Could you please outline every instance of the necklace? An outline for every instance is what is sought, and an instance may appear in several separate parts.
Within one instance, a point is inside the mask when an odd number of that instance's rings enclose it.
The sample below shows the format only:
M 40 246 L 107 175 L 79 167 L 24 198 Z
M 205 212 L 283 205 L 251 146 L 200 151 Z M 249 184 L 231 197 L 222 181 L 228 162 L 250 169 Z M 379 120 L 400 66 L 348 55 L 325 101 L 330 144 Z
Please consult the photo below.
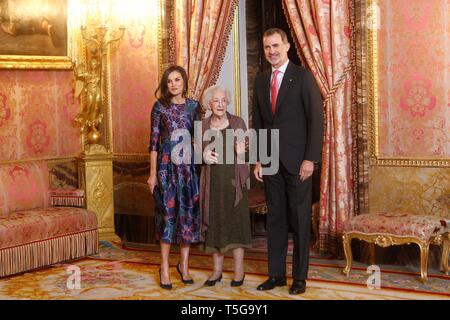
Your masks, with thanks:
M 228 119 L 225 117 L 226 118 L 221 118 L 218 120 L 213 120 L 216 118 L 212 118 L 211 125 L 214 128 L 219 130 L 223 129 L 227 127 L 229 123 Z

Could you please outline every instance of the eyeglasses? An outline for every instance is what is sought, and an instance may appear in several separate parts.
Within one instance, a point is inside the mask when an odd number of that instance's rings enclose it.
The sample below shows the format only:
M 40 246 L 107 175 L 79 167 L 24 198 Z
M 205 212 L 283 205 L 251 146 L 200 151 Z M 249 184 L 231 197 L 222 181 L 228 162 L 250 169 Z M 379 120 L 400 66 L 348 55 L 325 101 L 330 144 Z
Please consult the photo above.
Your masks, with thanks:
M 226 105 L 228 104 L 228 100 L 226 99 L 214 99 L 210 101 L 212 102 L 212 103 L 217 105 L 219 104 Z

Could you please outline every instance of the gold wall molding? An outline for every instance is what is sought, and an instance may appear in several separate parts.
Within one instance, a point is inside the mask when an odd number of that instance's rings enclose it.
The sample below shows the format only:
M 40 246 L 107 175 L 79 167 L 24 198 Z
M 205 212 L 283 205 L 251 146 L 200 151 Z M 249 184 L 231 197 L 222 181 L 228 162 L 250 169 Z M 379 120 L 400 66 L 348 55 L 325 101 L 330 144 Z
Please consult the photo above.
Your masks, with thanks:
M 150 155 L 148 154 L 139 154 L 137 153 L 133 154 L 129 153 L 131 154 L 114 154 L 114 161 L 122 161 L 141 162 L 149 162 L 150 160 Z
M 112 104 L 112 98 L 111 100 L 112 95 L 111 74 L 111 47 L 109 46 L 107 50 L 107 55 L 106 62 L 107 60 L 105 80 L 106 79 L 105 87 L 106 85 L 105 92 L 105 110 L 104 110 L 106 122 L 104 124 L 105 146 L 108 151 L 112 153 L 114 146 L 113 139 L 113 135 Z
M 59 69 L 68 70 L 73 68 L 72 62 L 70 57 L 48 56 L 21 56 L 19 55 L 15 56 L 0 56 L 0 68 L 5 69 L 44 69 L 52 69 L 57 70 Z
M 378 38 L 377 33 L 379 24 L 377 11 L 378 9 L 378 0 L 368 0 L 366 8 L 366 25 L 367 33 L 366 44 L 368 55 L 368 100 L 369 132 L 368 147 L 369 151 L 370 165 L 379 166 L 399 166 L 408 167 L 412 166 L 421 167 L 450 167 L 450 158 L 415 158 L 407 157 L 403 158 L 397 157 L 385 157 L 380 154 L 379 139 L 380 141 L 379 120 L 379 99 L 378 86 L 379 82 L 378 75 L 378 61 L 379 57 Z
M 370 165 L 383 166 L 390 166 L 413 167 L 450 167 L 450 160 L 446 159 L 432 159 L 426 158 L 422 159 L 400 158 L 387 158 L 376 156 L 371 156 L 370 161 Z
M 233 66 L 234 68 L 233 73 L 234 71 L 234 79 L 235 113 L 236 116 L 241 116 L 241 88 L 240 65 L 240 50 L 239 27 L 239 9 L 238 4 L 235 9 L 234 15 L 233 26 L 234 60 Z
M 157 34 L 158 32 L 158 43 L 157 47 L 158 51 L 159 76 L 160 79 L 163 74 L 164 69 L 170 64 L 166 63 L 165 54 L 167 55 L 169 54 L 164 52 L 164 49 L 169 51 L 169 46 L 164 46 L 164 40 L 167 32 L 165 30 L 164 26 L 168 21 L 166 15 L 167 11 L 165 1 L 161 0 L 158 0 L 158 6 L 160 10 Z M 168 61 L 170 59 L 167 59 L 167 63 Z
M 13 164 L 30 162 L 41 161 L 45 161 L 49 163 L 54 163 L 71 162 L 75 162 L 77 158 L 77 154 L 72 156 L 54 157 L 49 157 L 29 158 L 20 159 L 12 160 L 2 161 L 1 160 L 0 165 L 6 165 Z

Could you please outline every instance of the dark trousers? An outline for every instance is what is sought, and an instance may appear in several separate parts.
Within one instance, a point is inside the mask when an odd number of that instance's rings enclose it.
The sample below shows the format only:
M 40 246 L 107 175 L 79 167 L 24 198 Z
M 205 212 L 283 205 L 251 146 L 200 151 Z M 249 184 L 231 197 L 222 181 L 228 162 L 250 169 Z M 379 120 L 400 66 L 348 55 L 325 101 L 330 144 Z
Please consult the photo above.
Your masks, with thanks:
M 266 199 L 268 207 L 267 224 L 268 253 L 269 267 L 269 276 L 274 277 L 286 277 L 286 259 L 288 244 L 288 233 L 290 230 L 293 234 L 294 247 L 293 250 L 293 264 L 292 275 L 295 280 L 303 280 L 307 279 L 308 270 L 311 221 L 311 202 L 312 180 L 311 176 L 305 182 L 300 181 L 299 174 L 293 175 L 288 172 L 280 162 L 280 168 L 277 174 L 269 176 L 264 176 Z

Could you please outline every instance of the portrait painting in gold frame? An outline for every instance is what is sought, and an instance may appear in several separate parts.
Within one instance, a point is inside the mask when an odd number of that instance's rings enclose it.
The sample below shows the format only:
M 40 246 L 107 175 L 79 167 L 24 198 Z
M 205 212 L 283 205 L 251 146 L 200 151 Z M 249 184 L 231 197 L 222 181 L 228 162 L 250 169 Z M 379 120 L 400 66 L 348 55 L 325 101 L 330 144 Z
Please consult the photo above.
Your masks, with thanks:
M 69 57 L 68 30 L 67 21 L 68 12 L 67 7 L 67 0 L 0 0 L 0 68 L 27 69 L 67 69 L 71 68 L 71 60 Z

